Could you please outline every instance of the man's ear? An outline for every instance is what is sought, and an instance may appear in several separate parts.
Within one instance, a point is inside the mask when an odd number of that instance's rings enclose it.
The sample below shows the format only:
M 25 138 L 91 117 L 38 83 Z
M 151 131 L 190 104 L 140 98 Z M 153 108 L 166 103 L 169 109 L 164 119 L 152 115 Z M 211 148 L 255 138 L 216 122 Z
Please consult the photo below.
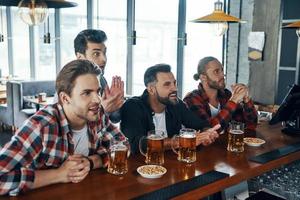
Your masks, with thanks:
M 60 92 L 59 95 L 59 99 L 62 104 L 69 104 L 70 102 L 70 97 L 67 93 L 63 92 Z
M 86 59 L 84 54 L 77 52 L 76 53 L 76 58 L 79 59 Z
M 151 84 L 150 83 L 147 87 L 147 90 L 150 95 L 154 95 L 155 93 L 155 86 Z
M 207 80 L 207 75 L 201 74 L 200 73 L 199 78 L 201 81 L 202 82 L 208 81 Z

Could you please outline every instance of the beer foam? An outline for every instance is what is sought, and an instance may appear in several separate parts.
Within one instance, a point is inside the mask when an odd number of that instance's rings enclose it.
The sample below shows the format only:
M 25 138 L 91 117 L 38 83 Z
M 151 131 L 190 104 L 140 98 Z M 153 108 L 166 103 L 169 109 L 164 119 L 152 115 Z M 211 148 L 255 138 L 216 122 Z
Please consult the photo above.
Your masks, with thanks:
M 156 140 L 161 140 L 165 138 L 159 135 L 151 135 L 147 137 L 147 139 Z
M 127 149 L 128 148 L 124 145 L 117 145 L 119 146 L 115 146 L 114 150 L 117 151 L 126 151 Z
M 188 138 L 195 138 L 196 136 L 197 135 L 185 134 L 187 133 L 183 133 L 179 135 L 181 136 L 179 137 Z
M 244 134 L 244 131 L 240 130 L 230 130 L 230 133 L 233 134 Z

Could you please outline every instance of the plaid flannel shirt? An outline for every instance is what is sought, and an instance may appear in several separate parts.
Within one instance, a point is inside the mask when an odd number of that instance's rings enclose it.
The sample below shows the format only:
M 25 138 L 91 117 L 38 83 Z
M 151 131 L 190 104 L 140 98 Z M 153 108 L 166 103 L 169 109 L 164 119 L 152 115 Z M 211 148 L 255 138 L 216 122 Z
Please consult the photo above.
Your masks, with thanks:
M 237 104 L 229 100 L 231 96 L 231 92 L 226 89 L 224 91 L 218 90 L 218 99 L 220 103 L 220 109 L 219 113 L 215 117 L 211 117 L 211 113 L 209 105 L 209 99 L 205 92 L 201 83 L 199 83 L 197 91 L 196 89 L 186 95 L 184 100 L 190 110 L 194 112 L 196 115 L 202 119 L 209 119 L 212 126 L 217 125 L 215 124 L 220 124 L 223 130 L 227 128 L 229 122 L 232 120 L 243 122 L 246 124 L 246 129 L 252 131 L 256 129 L 257 123 L 257 112 L 255 108 L 252 99 L 246 103 L 241 104 Z
M 72 133 L 62 107 L 58 104 L 53 104 L 55 105 L 45 107 L 30 118 L 20 127 L 9 143 L 6 144 L 0 151 L 0 194 L 9 194 L 14 196 L 21 192 L 30 189 L 33 185 L 35 173 L 34 170 L 56 168 L 60 167 L 67 158 L 74 153 L 74 144 L 72 138 Z M 99 120 L 95 122 L 88 122 L 89 154 L 90 155 L 98 154 L 102 159 L 103 164 L 108 162 L 108 156 L 107 151 L 112 138 L 122 141 L 126 139 L 124 135 L 111 123 L 102 110 L 99 114 Z

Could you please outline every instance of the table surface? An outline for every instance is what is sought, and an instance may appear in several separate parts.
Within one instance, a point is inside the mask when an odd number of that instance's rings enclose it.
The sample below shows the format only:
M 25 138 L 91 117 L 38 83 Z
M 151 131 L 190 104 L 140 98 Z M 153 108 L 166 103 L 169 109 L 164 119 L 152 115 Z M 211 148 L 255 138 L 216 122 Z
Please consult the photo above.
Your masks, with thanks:
M 48 104 L 53 104 L 54 98 L 55 97 L 46 97 L 46 101 L 40 102 L 39 102 L 38 98 L 32 98 L 24 97 L 24 101 L 32 103 L 36 105 L 43 106 L 50 105 Z
M 0 84 L 0 104 L 5 104 L 6 102 L 7 97 L 6 90 L 6 84 Z
M 190 191 L 174 198 L 175 199 L 199 199 L 210 195 L 241 182 L 283 165 L 294 161 L 300 159 L 300 152 L 296 152 L 269 162 L 264 164 L 257 163 L 247 160 L 251 157 L 300 141 L 300 137 L 284 135 L 280 131 L 281 127 L 279 125 L 273 126 L 263 123 L 258 126 L 256 136 L 265 140 L 267 143 L 259 147 L 253 147 L 245 146 L 245 151 L 239 154 L 227 152 L 226 147 L 226 134 L 222 135 L 215 143 L 207 147 L 202 147 L 197 153 L 197 162 L 188 165 L 177 161 L 175 154 L 169 151 L 165 154 L 165 166 L 168 171 L 162 178 L 156 179 L 146 179 L 141 177 L 136 171 L 138 166 L 144 165 L 144 158 L 140 155 L 134 156 L 130 156 L 128 164 L 129 169 L 128 173 L 123 176 L 117 176 L 109 174 L 103 169 L 97 169 L 92 171 L 82 182 L 75 184 L 71 183 L 63 184 L 57 184 L 30 191 L 15 198 L 24 200 L 47 199 L 63 200 L 70 199 L 74 200 L 85 199 L 130 199 L 194 177 L 213 170 L 229 174 L 230 176 L 199 188 Z M 7 199 L 10 197 L 0 197 L 0 199 Z

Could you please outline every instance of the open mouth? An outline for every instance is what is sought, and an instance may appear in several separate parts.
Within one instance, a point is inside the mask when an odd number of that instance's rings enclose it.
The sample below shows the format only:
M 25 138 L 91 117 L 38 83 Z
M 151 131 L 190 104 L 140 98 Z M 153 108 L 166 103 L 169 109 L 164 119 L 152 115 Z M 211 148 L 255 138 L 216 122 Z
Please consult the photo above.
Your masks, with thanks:
M 95 114 L 97 114 L 99 112 L 99 108 L 101 107 L 97 106 L 92 106 L 94 107 L 90 107 L 89 110 L 90 111 L 94 113 Z
M 172 93 L 168 96 L 171 98 L 177 98 L 177 93 Z
M 101 64 L 103 65 L 98 65 L 103 71 L 105 68 L 105 64 Z

